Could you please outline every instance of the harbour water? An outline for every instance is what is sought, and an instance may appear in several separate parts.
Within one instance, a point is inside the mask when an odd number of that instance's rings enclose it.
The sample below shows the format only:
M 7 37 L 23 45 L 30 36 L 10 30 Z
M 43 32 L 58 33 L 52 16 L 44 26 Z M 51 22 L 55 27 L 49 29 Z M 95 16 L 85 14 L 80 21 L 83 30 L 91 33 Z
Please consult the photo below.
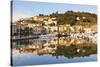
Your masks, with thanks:
M 66 63 L 81 62 L 96 61 L 97 59 L 97 43 L 96 39 L 91 39 L 89 40 L 77 38 L 65 37 L 53 37 L 49 38 L 41 38 L 33 39 L 14 41 L 12 43 L 12 65 L 15 66 L 31 65 L 35 65 L 50 64 Z

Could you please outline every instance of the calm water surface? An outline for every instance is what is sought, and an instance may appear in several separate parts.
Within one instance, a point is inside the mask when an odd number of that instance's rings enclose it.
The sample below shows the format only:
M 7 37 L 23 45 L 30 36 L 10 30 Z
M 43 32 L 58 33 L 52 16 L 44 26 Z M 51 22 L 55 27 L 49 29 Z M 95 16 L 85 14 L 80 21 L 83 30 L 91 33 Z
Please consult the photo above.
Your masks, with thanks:
M 51 38 L 45 38 L 31 39 L 27 40 L 13 41 L 12 44 L 12 65 L 15 66 L 29 65 L 33 65 L 48 64 L 64 63 L 80 62 L 95 61 L 97 60 L 97 43 L 95 39 L 88 40 L 84 39 L 80 39 L 76 38 L 78 39 L 67 37 L 63 37 L 57 38 L 59 37 L 55 37 Z

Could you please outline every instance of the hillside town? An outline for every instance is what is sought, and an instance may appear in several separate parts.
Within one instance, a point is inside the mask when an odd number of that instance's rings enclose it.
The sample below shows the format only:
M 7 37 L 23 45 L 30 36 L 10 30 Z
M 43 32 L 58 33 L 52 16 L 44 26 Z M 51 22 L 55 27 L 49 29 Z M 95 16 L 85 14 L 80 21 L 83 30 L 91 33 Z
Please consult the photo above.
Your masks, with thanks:
M 12 29 L 12 39 L 15 40 L 20 39 L 35 38 L 43 38 L 47 37 L 62 36 L 69 36 L 73 38 L 83 38 L 90 39 L 97 38 L 97 27 L 95 22 L 95 24 L 91 24 L 84 22 L 88 17 L 83 16 L 79 17 L 77 17 L 79 16 L 75 17 L 75 19 L 77 22 L 82 21 L 80 22 L 86 24 L 84 25 L 78 24 L 72 25 L 67 23 L 65 24 L 58 24 L 58 22 L 57 17 L 43 16 L 39 15 L 41 16 L 35 16 L 28 18 L 22 18 L 14 22 L 13 21 L 11 25 Z M 69 19 L 72 20 L 74 19 Z M 85 20 L 83 21 L 80 20 Z M 60 23 L 62 23 L 61 21 Z

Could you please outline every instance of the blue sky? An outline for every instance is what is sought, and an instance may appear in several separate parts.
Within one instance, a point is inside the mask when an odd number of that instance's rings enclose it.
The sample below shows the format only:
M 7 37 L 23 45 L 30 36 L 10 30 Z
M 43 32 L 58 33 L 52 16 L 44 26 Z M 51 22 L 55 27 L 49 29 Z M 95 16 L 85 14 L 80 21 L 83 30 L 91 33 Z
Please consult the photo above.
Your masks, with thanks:
M 86 12 L 96 13 L 97 15 L 97 7 L 94 5 L 84 5 L 74 4 L 60 3 L 53 3 L 41 2 L 27 1 L 13 1 L 13 21 L 15 21 L 19 19 L 20 18 L 29 17 L 34 16 L 40 14 L 50 14 L 57 11 L 60 13 L 63 13 L 69 10 L 75 11 Z

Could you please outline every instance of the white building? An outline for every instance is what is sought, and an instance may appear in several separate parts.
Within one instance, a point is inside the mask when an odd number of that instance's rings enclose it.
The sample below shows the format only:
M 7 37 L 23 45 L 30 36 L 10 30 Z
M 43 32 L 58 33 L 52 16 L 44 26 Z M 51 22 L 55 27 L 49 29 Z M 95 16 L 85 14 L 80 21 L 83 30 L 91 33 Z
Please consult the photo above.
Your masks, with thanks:
M 48 25 L 54 23 L 56 26 L 57 24 L 56 18 L 47 18 L 49 19 L 42 21 L 46 24 L 44 25 Z
M 91 28 L 84 28 L 85 33 L 91 33 Z

